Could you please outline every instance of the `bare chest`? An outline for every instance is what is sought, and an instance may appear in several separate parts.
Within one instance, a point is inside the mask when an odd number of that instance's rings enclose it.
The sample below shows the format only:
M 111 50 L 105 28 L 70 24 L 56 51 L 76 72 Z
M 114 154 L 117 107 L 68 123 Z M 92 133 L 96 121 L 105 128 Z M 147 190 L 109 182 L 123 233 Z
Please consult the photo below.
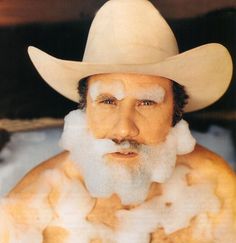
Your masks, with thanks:
M 140 205 L 132 205 L 126 206 L 122 205 L 116 196 L 106 199 L 90 200 L 89 196 L 83 191 L 84 194 L 67 203 L 63 202 L 63 206 L 56 207 L 57 216 L 49 227 L 57 227 L 63 229 L 68 233 L 66 243 L 78 242 L 83 243 L 97 242 L 110 243 L 129 243 L 133 242 L 138 243 L 166 243 L 173 242 L 177 243 L 186 242 L 201 242 L 196 240 L 199 234 L 210 234 L 211 227 L 207 215 L 209 213 L 217 213 L 220 207 L 219 201 L 214 194 L 214 188 L 209 184 L 188 185 L 186 178 L 188 171 L 185 167 L 178 167 L 169 181 L 161 186 L 153 186 L 146 201 Z M 54 243 L 49 240 L 44 243 Z M 71 205 L 67 208 L 65 205 Z M 71 196 L 66 199 L 70 200 Z

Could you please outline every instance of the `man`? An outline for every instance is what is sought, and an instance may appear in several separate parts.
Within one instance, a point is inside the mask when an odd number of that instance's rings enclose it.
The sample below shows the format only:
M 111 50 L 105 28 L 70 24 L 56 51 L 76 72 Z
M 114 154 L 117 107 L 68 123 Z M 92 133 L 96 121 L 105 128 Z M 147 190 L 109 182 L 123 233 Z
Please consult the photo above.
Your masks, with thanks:
M 63 61 L 50 56 L 31 46 L 29 52 L 31 59 L 42 76 L 52 87 L 65 96 L 79 102 L 79 110 L 73 111 L 66 117 L 64 131 L 60 143 L 66 151 L 44 162 L 27 174 L 7 196 L 1 200 L 0 242 L 35 242 L 51 243 L 78 242 L 111 242 L 144 243 L 148 242 L 203 243 L 209 242 L 214 243 L 236 242 L 236 176 L 221 157 L 196 144 L 189 131 L 187 123 L 181 119 L 183 111 L 188 112 L 206 107 L 218 99 L 228 87 L 232 72 L 232 65 L 230 57 L 226 49 L 219 44 L 208 44 L 180 54 L 173 34 L 167 24 L 150 2 L 143 0 L 110 0 L 98 11 L 91 27 L 84 56 L 83 62 Z

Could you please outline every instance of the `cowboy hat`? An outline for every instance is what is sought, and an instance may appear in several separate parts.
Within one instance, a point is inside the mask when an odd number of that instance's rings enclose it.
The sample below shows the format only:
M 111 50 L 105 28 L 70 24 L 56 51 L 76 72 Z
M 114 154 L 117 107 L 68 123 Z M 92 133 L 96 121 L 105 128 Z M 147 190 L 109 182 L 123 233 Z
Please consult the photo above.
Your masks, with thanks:
M 44 80 L 53 88 L 66 97 L 78 103 L 80 97 L 77 91 L 78 82 L 82 79 L 95 74 L 108 73 L 136 73 L 160 76 L 170 79 L 184 86 L 190 98 L 188 103 L 185 108 L 185 112 L 194 111 L 205 107 L 213 103 L 221 97 L 228 88 L 232 75 L 232 61 L 229 53 L 225 47 L 216 43 L 206 44 L 179 54 L 175 36 L 166 22 L 155 7 L 148 0 L 110 0 L 103 5 L 97 13 L 91 26 L 82 62 L 63 60 L 53 57 L 34 47 L 29 47 L 28 52 L 31 59 L 36 68 Z

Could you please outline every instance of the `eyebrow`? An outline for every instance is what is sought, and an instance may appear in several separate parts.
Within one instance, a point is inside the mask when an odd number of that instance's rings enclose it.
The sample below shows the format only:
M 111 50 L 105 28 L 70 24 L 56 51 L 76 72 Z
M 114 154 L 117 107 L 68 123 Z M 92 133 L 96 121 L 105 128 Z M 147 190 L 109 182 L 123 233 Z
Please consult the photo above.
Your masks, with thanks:
M 98 101 L 102 101 L 108 99 L 115 99 L 117 98 L 112 95 L 107 93 L 105 94 L 101 93 L 103 94 L 99 94 L 96 98 L 95 101 L 100 102 Z
M 156 102 L 157 103 L 162 103 L 164 101 L 165 93 L 166 93 L 164 88 L 158 85 L 153 86 L 155 87 L 147 88 L 143 88 L 143 89 L 136 92 L 132 92 L 132 96 L 139 100 L 151 100 Z
M 112 96 L 118 100 L 120 100 L 124 99 L 125 95 L 124 88 L 123 84 L 117 81 L 110 83 L 111 84 L 102 85 L 100 81 L 99 80 L 92 84 L 89 90 L 90 95 L 93 101 L 100 99 L 101 96 L 108 97 Z
M 101 80 L 96 80 L 91 86 L 89 90 L 90 95 L 93 101 L 97 100 L 101 100 L 103 98 L 108 98 L 112 97 L 118 99 L 116 100 L 121 100 L 125 98 L 125 96 L 131 96 L 138 100 L 151 100 L 157 103 L 161 103 L 163 102 L 165 97 L 165 93 L 166 93 L 164 88 L 157 84 L 147 88 L 143 87 L 140 90 L 136 91 L 131 91 L 127 93 L 126 94 L 124 90 L 124 86 L 119 80 L 106 84 L 107 85 L 101 84 Z

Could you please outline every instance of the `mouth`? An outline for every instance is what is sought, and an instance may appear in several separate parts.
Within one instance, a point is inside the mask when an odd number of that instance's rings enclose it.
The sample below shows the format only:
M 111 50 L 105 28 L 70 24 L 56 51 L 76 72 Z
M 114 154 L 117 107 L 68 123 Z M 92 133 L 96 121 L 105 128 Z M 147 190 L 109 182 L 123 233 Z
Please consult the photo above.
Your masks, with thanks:
M 138 153 L 137 152 L 129 151 L 121 151 L 117 152 L 110 153 L 107 155 L 111 158 L 122 159 L 129 159 L 136 158 L 138 157 Z

